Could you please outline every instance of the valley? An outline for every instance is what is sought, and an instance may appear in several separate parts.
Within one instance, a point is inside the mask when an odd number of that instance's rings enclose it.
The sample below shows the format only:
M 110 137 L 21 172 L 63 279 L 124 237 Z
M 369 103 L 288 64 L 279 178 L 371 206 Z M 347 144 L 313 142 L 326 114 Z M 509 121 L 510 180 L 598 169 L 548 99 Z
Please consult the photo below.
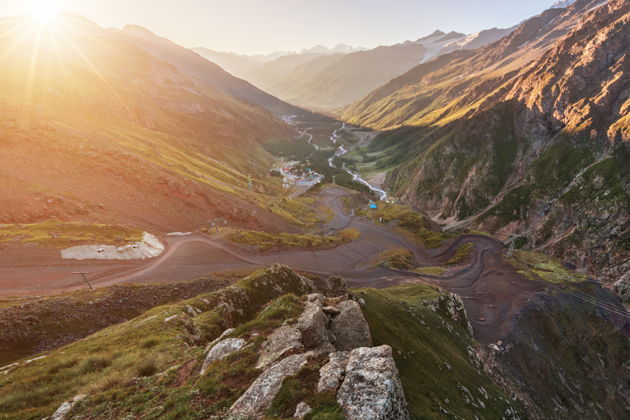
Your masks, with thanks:
M 309 420 L 524 419 L 627 419 L 630 405 L 630 73 L 630 4 L 624 0 L 570 0 L 558 2 L 518 23 L 491 28 L 477 15 L 476 32 L 429 30 L 416 39 L 363 48 L 344 44 L 250 54 L 221 51 L 210 45 L 191 49 L 140 25 L 103 26 L 81 15 L 52 8 L 0 19 L 0 321 L 0 419 L 100 420 L 305 419 Z M 255 25 L 264 21 L 286 29 L 279 16 L 229 18 L 228 5 L 211 10 L 235 28 L 247 24 L 248 48 L 272 33 Z M 199 34 L 227 30 L 209 18 L 197 27 L 189 4 L 177 12 L 187 14 L 195 44 Z M 356 28 L 342 11 L 358 16 L 375 5 L 363 4 L 360 10 L 343 5 L 327 20 Z M 300 15 L 289 7 L 281 13 L 297 25 Z M 168 34 L 183 26 L 156 26 Z M 392 28 L 383 14 L 378 30 Z

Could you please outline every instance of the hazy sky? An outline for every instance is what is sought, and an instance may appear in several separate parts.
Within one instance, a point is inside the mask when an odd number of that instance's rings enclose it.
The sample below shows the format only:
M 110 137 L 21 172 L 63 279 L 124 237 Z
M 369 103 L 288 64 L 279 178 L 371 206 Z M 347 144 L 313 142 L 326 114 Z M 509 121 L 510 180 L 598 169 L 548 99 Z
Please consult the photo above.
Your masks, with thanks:
M 508 27 L 541 12 L 551 4 L 552 0 L 281 0 L 0 0 L 0 16 L 28 13 L 33 3 L 54 2 L 61 8 L 79 13 L 101 25 L 109 27 L 120 27 L 128 23 L 139 24 L 186 47 L 205 46 L 213 49 L 246 53 L 263 53 L 278 50 L 298 50 L 320 44 L 331 46 L 340 43 L 369 47 L 400 42 L 409 39 L 416 39 L 438 29 L 446 31 L 454 30 L 467 33 L 493 27 Z

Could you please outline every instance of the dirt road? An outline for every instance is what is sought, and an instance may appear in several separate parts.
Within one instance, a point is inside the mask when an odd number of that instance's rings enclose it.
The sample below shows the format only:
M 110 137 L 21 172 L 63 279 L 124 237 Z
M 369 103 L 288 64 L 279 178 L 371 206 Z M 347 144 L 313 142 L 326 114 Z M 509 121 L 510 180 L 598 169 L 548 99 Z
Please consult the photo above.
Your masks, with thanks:
M 462 296 L 478 339 L 483 342 L 495 341 L 506 329 L 511 318 L 532 294 L 545 289 L 546 285 L 524 279 L 516 274 L 513 268 L 502 261 L 502 243 L 486 236 L 466 235 L 450 241 L 438 249 L 426 250 L 399 233 L 391 226 L 375 223 L 366 218 L 351 216 L 345 213 L 341 199 L 348 191 L 335 187 L 327 187 L 316 198 L 332 210 L 334 217 L 323 225 L 324 229 L 336 229 L 355 228 L 361 233 L 358 239 L 333 249 L 311 250 L 297 249 L 261 253 L 252 248 L 240 246 L 223 240 L 200 234 L 164 238 L 168 249 L 158 257 L 147 261 L 130 263 L 74 262 L 63 261 L 56 265 L 0 268 L 4 295 L 47 293 L 84 287 L 79 277 L 71 272 L 86 270 L 91 271 L 92 283 L 99 287 L 120 283 L 152 283 L 186 281 L 214 272 L 267 266 L 276 263 L 285 264 L 296 270 L 327 276 L 332 275 L 343 276 L 351 287 L 384 287 L 406 283 L 421 282 L 439 285 Z M 470 261 L 441 277 L 430 276 L 392 270 L 376 264 L 376 259 L 381 252 L 397 247 L 404 247 L 412 253 L 419 266 L 438 266 L 449 260 L 461 243 L 472 243 L 474 247 Z

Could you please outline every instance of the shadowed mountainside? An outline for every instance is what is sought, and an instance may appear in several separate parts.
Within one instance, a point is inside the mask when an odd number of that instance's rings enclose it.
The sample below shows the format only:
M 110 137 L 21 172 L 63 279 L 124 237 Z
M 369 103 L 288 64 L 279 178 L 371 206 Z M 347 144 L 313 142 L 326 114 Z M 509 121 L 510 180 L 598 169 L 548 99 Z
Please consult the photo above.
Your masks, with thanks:
M 551 9 L 525 22 L 511 34 L 497 42 L 474 52 L 455 52 L 419 66 L 372 93 L 346 110 L 344 116 L 349 122 L 393 130 L 382 133 L 368 149 L 352 157 L 359 164 L 370 165 L 371 170 L 390 171 L 386 183 L 397 195 L 431 213 L 434 218 L 455 227 L 468 224 L 495 232 L 505 239 L 511 234 L 525 234 L 516 245 L 547 251 L 608 280 L 614 280 L 629 270 L 628 257 L 630 250 L 630 175 L 628 171 L 629 144 L 628 97 L 629 77 L 628 58 L 630 5 L 624 1 L 603 2 L 580 0 L 568 8 Z

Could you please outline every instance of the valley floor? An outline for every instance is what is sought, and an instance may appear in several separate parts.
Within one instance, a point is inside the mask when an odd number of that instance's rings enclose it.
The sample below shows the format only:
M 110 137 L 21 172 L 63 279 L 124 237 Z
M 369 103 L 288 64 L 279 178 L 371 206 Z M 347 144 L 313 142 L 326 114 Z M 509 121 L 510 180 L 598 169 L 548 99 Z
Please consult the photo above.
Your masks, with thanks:
M 317 204 L 327 206 L 335 216 L 320 226 L 322 231 L 355 229 L 361 234 L 357 239 L 330 249 L 311 250 L 305 249 L 274 250 L 266 252 L 228 242 L 218 234 L 210 236 L 199 233 L 183 236 L 166 236 L 162 239 L 167 245 L 166 251 L 156 258 L 142 262 L 69 261 L 58 258 L 52 264 L 53 255 L 39 256 L 39 264 L 24 266 L 13 266 L 6 259 L 0 269 L 3 282 L 2 295 L 44 294 L 86 288 L 79 275 L 73 273 L 90 270 L 92 283 L 99 288 L 120 283 L 149 284 L 192 280 L 208 273 L 253 269 L 278 263 L 284 264 L 298 271 L 322 275 L 340 275 L 353 287 L 386 287 L 401 284 L 420 282 L 435 284 L 460 295 L 464 301 L 477 339 L 486 343 L 497 341 L 509 328 L 510 319 L 527 301 L 533 294 L 544 290 L 551 285 L 526 279 L 502 259 L 503 244 L 492 238 L 479 235 L 464 235 L 447 241 L 439 248 L 428 250 L 390 224 L 379 223 L 366 217 L 350 216 L 341 201 L 353 193 L 342 188 L 333 186 L 322 189 L 315 197 Z M 451 268 L 442 277 L 389 268 L 376 262 L 383 252 L 394 249 L 407 249 L 420 267 L 432 267 L 444 265 L 462 244 L 473 244 L 470 260 Z

